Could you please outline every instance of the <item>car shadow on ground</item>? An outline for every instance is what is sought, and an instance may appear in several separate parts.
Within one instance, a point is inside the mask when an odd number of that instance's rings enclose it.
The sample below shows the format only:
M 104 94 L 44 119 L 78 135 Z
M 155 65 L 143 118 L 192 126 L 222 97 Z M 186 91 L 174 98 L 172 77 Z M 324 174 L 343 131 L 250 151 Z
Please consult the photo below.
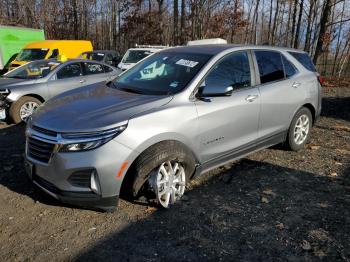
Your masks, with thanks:
M 339 119 L 347 121 L 350 121 L 350 97 L 324 97 L 322 100 L 322 109 L 321 116 L 334 118 L 335 119 Z
M 47 195 L 42 192 L 32 184 L 25 171 L 24 164 L 25 142 L 25 124 L 22 123 L 17 125 L 11 125 L 0 129 L 0 184 L 6 187 L 10 190 L 19 194 L 28 196 L 34 200 L 48 205 L 59 206 L 69 206 L 61 203 L 50 196 Z
M 78 261 L 93 261 L 97 260 L 108 261 L 196 261 L 201 260 L 208 261 L 287 261 L 312 260 L 322 258 L 326 260 L 348 260 L 350 256 L 350 212 L 348 206 L 350 202 L 350 181 L 345 175 L 337 178 L 322 177 L 315 174 L 257 161 L 243 159 L 226 172 L 213 176 L 205 183 L 187 193 L 188 200 L 179 202 L 168 210 L 156 210 L 150 216 L 106 237 L 74 258 Z

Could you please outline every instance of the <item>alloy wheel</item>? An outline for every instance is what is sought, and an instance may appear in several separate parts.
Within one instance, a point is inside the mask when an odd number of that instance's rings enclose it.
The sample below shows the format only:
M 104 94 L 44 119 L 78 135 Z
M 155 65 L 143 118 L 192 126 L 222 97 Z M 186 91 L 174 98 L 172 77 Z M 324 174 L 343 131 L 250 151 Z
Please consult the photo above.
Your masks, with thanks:
M 307 138 L 309 131 L 309 118 L 306 114 L 302 114 L 297 120 L 294 129 L 294 142 L 298 145 L 302 144 Z
M 23 104 L 20 109 L 20 117 L 23 121 L 24 120 L 30 116 L 39 106 L 36 102 L 32 102 L 30 101 Z

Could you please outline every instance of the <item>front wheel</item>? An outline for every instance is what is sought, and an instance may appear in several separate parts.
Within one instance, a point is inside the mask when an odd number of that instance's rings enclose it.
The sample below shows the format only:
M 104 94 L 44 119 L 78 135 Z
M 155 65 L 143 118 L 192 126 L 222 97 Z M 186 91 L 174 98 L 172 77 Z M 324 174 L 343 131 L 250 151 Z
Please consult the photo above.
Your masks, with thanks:
M 186 181 L 186 176 L 184 167 L 178 161 L 174 160 L 175 161 L 167 161 L 161 164 L 157 171 L 150 178 L 152 187 L 155 192 L 157 201 L 162 207 L 167 208 L 178 200 L 180 200 L 183 195 L 185 191 Z
M 287 143 L 288 148 L 294 151 L 297 151 L 303 148 L 308 141 L 310 136 L 310 132 L 312 125 L 312 116 L 310 110 L 304 107 L 303 106 L 296 114 L 293 119 L 288 132 Z
M 134 164 L 130 174 L 123 183 L 124 190 L 129 191 L 133 198 L 134 198 L 143 194 L 151 193 L 152 198 L 155 196 L 157 203 L 164 208 L 168 208 L 182 197 L 185 191 L 186 184 L 190 179 L 195 169 L 196 162 L 191 152 L 184 146 L 180 143 L 175 141 L 167 141 L 165 142 L 161 142 L 152 146 L 140 155 Z
M 42 103 L 36 98 L 29 96 L 24 96 L 12 104 L 9 111 L 10 117 L 13 123 L 17 124 L 23 121 L 31 115 Z

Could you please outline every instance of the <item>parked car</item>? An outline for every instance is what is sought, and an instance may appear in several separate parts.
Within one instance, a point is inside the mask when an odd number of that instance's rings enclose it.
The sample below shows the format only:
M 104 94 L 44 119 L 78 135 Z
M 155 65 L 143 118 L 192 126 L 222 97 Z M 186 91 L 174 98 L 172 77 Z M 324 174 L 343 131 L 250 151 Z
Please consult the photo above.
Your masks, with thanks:
M 264 46 L 204 45 L 172 48 L 154 54 L 123 73 L 112 82 L 93 85 L 83 90 L 74 90 L 52 99 L 34 113 L 27 125 L 26 169 L 30 177 L 37 186 L 50 195 L 64 202 L 108 210 L 113 210 L 121 192 L 135 198 L 145 194 L 156 199 L 161 206 L 168 207 L 183 197 L 186 183 L 191 179 L 209 170 L 256 151 L 283 142 L 291 149 L 296 151 L 304 147 L 310 136 L 310 131 L 321 111 L 321 88 L 316 71 L 308 55 L 302 51 Z M 158 68 L 159 70 L 142 75 L 149 68 Z
M 30 116 L 34 110 L 47 100 L 59 94 L 79 87 L 113 79 L 119 74 L 119 70 L 109 65 L 98 62 L 87 60 L 70 60 L 66 62 L 62 62 L 55 60 L 39 60 L 27 64 L 7 73 L 0 78 L 0 120 L 4 120 L 9 115 L 11 122 L 18 123 Z
M 44 41 L 39 41 L 28 44 L 23 48 L 17 56 L 15 60 L 12 61 L 9 67 L 9 70 L 12 70 L 17 67 L 32 61 L 46 59 L 54 59 L 64 55 L 65 58 L 72 59 L 78 57 L 82 52 L 94 50 L 90 41 L 80 40 L 42 40 Z
M 103 62 L 112 66 L 117 67 L 119 62 L 121 61 L 120 55 L 117 51 L 109 50 L 93 50 L 95 51 L 84 52 L 77 58 L 84 59 L 93 60 Z
M 8 26 L 0 26 L 0 75 L 6 73 L 10 64 L 18 54 L 24 46 L 32 42 L 41 40 L 45 40 L 44 30 L 20 27 Z
M 123 71 L 124 71 L 130 68 L 136 64 L 138 62 L 146 57 L 163 49 L 167 47 L 163 46 L 156 46 L 140 45 L 135 48 L 131 48 L 127 50 L 123 57 L 117 67 Z

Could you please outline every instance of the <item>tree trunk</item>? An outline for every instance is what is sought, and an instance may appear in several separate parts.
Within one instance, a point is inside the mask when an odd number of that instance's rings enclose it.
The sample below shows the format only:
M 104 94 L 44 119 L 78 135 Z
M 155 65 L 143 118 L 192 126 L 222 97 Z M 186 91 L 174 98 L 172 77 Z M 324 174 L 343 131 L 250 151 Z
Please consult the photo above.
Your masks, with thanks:
M 331 0 L 325 0 L 324 5 L 323 11 L 321 16 L 320 25 L 320 29 L 317 42 L 316 47 L 315 53 L 313 59 L 314 64 L 316 64 L 319 57 L 323 51 L 323 43 L 324 37 L 326 33 L 327 25 L 328 24 L 331 10 L 332 2 Z
M 185 0 L 181 0 L 181 21 L 180 25 L 181 29 L 180 27 L 181 33 L 181 39 L 180 44 L 185 44 L 186 39 L 185 32 L 185 27 L 186 11 L 186 2 Z
M 173 42 L 174 46 L 178 45 L 178 14 L 179 16 L 178 7 L 178 0 L 174 0 L 174 9 L 173 26 Z
M 162 16 L 163 10 L 163 6 L 164 0 L 157 0 L 158 6 L 158 14 L 159 28 L 159 32 L 158 36 L 159 36 L 158 38 L 159 44 L 163 44 L 163 20 Z
M 294 9 L 293 7 L 292 23 L 291 39 L 290 46 L 293 46 L 294 40 L 295 31 L 296 21 L 297 6 L 298 0 L 295 0 L 293 5 Z
M 294 42 L 294 48 L 298 48 L 299 44 L 299 36 L 301 24 L 302 15 L 303 11 L 304 0 L 301 0 L 300 2 L 299 9 L 299 13 L 297 25 L 296 30 Z
M 315 3 L 316 0 L 310 0 L 310 7 L 307 20 L 307 25 L 305 41 L 304 51 L 309 52 L 310 50 L 311 35 L 313 19 L 313 11 Z

